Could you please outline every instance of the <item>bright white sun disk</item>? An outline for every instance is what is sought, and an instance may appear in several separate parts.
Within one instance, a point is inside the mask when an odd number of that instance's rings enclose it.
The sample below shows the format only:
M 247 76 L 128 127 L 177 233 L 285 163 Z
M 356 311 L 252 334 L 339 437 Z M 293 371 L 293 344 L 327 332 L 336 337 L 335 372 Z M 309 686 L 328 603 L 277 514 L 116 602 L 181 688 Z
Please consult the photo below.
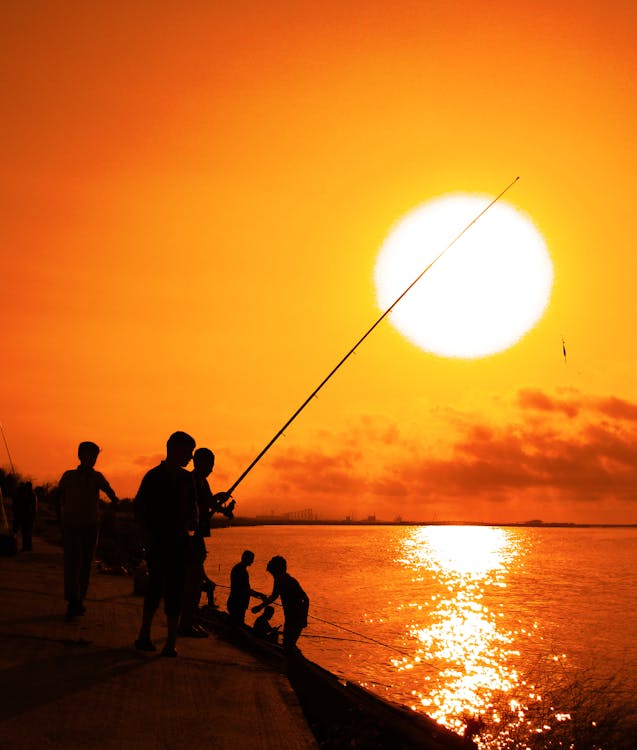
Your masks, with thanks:
M 493 205 L 435 264 L 390 313 L 391 323 L 410 340 L 427 351 L 447 357 L 472 358 L 490 355 L 510 347 L 539 321 L 548 303 L 553 279 L 553 267 L 544 240 L 530 219 L 503 201 Z M 433 200 L 409 213 L 391 230 L 380 251 L 375 268 L 375 277 L 379 308 L 386 310 L 442 250 L 491 202 L 492 198 L 472 195 L 450 195 Z

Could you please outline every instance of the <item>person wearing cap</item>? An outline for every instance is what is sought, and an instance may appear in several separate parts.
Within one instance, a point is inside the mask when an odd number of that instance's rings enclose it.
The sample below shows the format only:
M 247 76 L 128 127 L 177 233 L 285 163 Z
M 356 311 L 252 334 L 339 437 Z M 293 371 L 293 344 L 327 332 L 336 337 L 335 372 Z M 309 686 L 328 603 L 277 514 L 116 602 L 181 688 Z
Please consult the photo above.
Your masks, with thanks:
M 84 601 L 88 590 L 92 562 L 95 551 L 98 533 L 100 492 L 104 493 L 114 505 L 118 503 L 118 497 L 102 473 L 93 469 L 101 449 L 93 441 L 84 441 L 79 444 L 78 451 L 79 464 L 76 469 L 65 471 L 61 478 L 57 490 L 57 510 L 62 532 L 64 555 L 64 596 L 67 603 L 67 617 L 74 617 L 85 613 Z

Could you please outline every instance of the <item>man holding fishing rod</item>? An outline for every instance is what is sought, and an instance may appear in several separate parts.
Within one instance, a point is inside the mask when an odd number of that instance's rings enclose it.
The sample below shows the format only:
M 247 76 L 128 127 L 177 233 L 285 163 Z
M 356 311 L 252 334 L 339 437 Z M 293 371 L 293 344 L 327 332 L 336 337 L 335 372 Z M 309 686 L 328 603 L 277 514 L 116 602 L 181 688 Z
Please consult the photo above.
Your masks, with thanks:
M 166 458 L 157 466 L 149 470 L 143 478 L 134 502 L 135 515 L 145 537 L 146 557 L 149 575 L 140 630 L 134 646 L 137 650 L 152 652 L 156 650 L 151 638 L 152 621 L 162 599 L 167 622 L 168 636 L 161 655 L 165 657 L 177 657 L 176 644 L 178 626 L 182 604 L 187 555 L 191 534 L 197 526 L 197 496 L 192 474 L 185 469 L 193 457 L 196 442 L 188 433 L 177 431 L 170 435 L 166 445 Z
M 207 631 L 198 625 L 196 619 L 202 590 L 206 591 L 210 602 L 215 584 L 205 575 L 204 564 L 207 553 L 205 539 L 210 537 L 211 518 L 214 513 L 221 513 L 228 518 L 233 518 L 234 500 L 230 500 L 227 492 L 212 493 L 208 479 L 214 467 L 215 455 L 209 448 L 200 447 L 193 454 L 193 467 L 192 475 L 197 496 L 198 514 L 198 523 L 193 535 L 190 539 L 187 553 L 185 582 L 183 602 L 178 633 L 180 637 L 203 638 L 208 637 Z

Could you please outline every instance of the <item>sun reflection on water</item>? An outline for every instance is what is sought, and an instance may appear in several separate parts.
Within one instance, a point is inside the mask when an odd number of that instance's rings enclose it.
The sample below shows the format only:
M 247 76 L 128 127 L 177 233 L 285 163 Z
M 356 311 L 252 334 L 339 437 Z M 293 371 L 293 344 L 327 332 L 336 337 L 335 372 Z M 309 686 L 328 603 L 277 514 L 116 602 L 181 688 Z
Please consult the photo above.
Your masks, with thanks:
M 493 695 L 507 693 L 519 685 L 520 679 L 514 664 L 514 657 L 520 654 L 514 648 L 515 635 L 499 623 L 499 614 L 484 604 L 485 594 L 506 588 L 507 571 L 518 554 L 515 541 L 505 529 L 486 527 L 418 527 L 404 542 L 400 563 L 412 571 L 414 583 L 433 577 L 438 587 L 426 602 L 409 602 L 399 606 L 410 611 L 408 634 L 416 644 L 413 657 L 392 660 L 397 671 L 413 670 L 421 665 L 429 666 L 422 688 L 412 690 L 415 705 L 442 723 L 459 731 L 464 727 L 463 718 L 489 715 L 494 721 L 498 718 L 492 702 Z M 421 615 L 425 603 L 426 616 Z

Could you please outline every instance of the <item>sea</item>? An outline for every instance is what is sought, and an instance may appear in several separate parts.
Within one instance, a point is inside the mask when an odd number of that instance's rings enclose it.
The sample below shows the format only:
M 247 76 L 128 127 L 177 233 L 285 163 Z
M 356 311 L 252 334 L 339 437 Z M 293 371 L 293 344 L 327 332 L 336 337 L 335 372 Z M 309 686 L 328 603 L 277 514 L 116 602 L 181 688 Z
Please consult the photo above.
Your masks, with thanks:
M 309 625 L 298 642 L 304 655 L 344 679 L 361 685 L 384 698 L 430 716 L 460 734 L 473 726 L 479 747 L 491 750 L 517 747 L 570 746 L 570 736 L 600 734 L 598 747 L 612 746 L 609 716 L 620 721 L 637 714 L 637 528 L 362 525 L 265 525 L 216 528 L 208 541 L 207 574 L 216 582 L 216 605 L 225 608 L 231 569 L 246 548 L 253 551 L 256 559 L 250 570 L 252 588 L 268 594 L 273 580 L 265 569 L 268 559 L 277 554 L 285 556 L 289 571 L 301 584 L 311 600 Z M 283 622 L 282 609 L 277 608 L 272 622 Z

